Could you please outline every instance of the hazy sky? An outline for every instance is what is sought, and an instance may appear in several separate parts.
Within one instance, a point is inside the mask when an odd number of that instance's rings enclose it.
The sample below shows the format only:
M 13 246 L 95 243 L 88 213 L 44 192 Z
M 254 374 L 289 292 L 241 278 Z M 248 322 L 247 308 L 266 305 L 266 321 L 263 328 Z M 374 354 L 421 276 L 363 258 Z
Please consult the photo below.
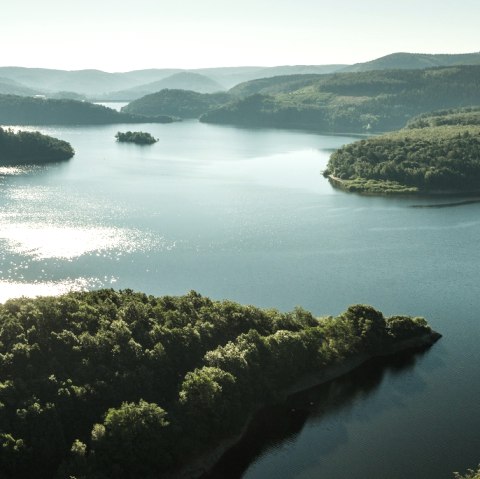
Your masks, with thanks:
M 68 69 L 96 68 L 108 71 L 125 71 L 143 68 L 179 67 L 188 68 L 219 66 L 350 63 L 365 61 L 396 51 L 432 53 L 454 53 L 480 51 L 480 2 L 476 0 L 460 0 L 453 2 L 426 0 L 405 0 L 394 2 L 386 0 L 221 0 L 80 0 L 2 0 L 0 12 L 0 66 L 29 66 Z

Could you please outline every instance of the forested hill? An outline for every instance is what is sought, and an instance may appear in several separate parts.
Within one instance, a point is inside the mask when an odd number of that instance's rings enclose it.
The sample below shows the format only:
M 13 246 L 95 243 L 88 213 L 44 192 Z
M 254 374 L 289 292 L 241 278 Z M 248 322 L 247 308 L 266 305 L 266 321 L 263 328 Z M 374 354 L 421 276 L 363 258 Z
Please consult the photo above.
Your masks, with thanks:
M 7 125 L 40 125 L 57 124 L 61 125 L 72 124 L 99 124 L 122 123 L 141 123 L 146 121 L 145 117 L 118 112 L 106 107 L 86 102 L 64 99 L 57 100 L 9 95 L 0 95 L 0 124 Z M 170 117 L 161 116 L 148 119 L 148 122 L 168 123 L 174 120 Z
M 20 131 L 16 133 L 10 130 L 6 130 L 0 127 L 0 165 L 6 165 L 27 164 L 51 162 L 66 160 L 70 158 L 74 155 L 74 150 L 68 142 L 35 132 L 30 132 Z
M 367 193 L 462 192 L 480 192 L 480 107 L 441 111 L 414 118 L 405 129 L 392 133 L 346 145 L 331 155 L 325 175 L 331 175 L 334 183 L 347 190 Z
M 0 464 L 2 479 L 67 478 L 125 479 L 162 477 L 162 472 L 173 470 L 241 429 L 249 415 L 259 404 L 274 400 L 280 391 L 303 376 L 359 354 L 365 357 L 393 352 L 401 345 L 430 344 L 438 338 L 423 319 L 398 316 L 387 318 L 370 306 L 361 305 L 351 306 L 338 317 L 316 318 L 300 307 L 288 314 L 241 305 L 228 301 L 216 302 L 192 292 L 182 297 L 155 297 L 129 291 L 100 290 L 94 292 L 72 293 L 59 297 L 11 300 L 0 306 Z
M 433 110 L 470 106 L 480 104 L 480 66 L 460 66 L 419 70 L 400 70 L 334 74 L 308 78 L 303 82 L 301 78 L 297 78 L 299 85 L 292 84 L 292 78 L 258 80 L 235 87 L 234 92 L 245 92 L 249 95 L 202 115 L 201 121 L 212 123 L 293 128 L 305 128 L 326 132 L 350 132 L 387 131 L 403 127 L 413 116 Z
M 364 71 L 392 69 L 422 69 L 436 67 L 467 65 L 480 65 L 480 52 L 460 54 L 427 54 L 417 53 L 397 52 L 373 60 L 344 67 L 341 71 L 357 72 Z
M 197 118 L 211 109 L 223 105 L 231 100 L 231 96 L 226 93 L 222 93 L 204 94 L 193 91 L 173 89 L 165 89 L 158 92 L 143 97 L 130 103 L 122 108 L 122 112 L 148 116 L 169 115 L 181 118 Z

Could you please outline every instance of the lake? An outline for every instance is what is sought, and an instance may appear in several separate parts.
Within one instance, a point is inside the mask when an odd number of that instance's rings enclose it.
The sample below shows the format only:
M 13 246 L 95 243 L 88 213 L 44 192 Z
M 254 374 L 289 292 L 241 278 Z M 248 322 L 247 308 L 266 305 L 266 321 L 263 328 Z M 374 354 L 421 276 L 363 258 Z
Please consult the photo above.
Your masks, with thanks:
M 38 167 L 0 168 L 0 302 L 19 295 L 56 294 L 72 289 L 129 288 L 157 295 L 184 293 L 192 289 L 216 299 L 228 298 L 244 303 L 289 310 L 298 304 L 318 315 L 337 314 L 353 303 L 369 303 L 388 314 L 422 315 L 445 337 L 425 354 L 390 362 L 387 366 L 371 364 L 349 376 L 295 399 L 301 405 L 268 412 L 274 421 L 289 423 L 276 430 L 253 433 L 260 443 L 231 460 L 231 477 L 257 478 L 448 479 L 453 471 L 475 466 L 480 460 L 480 368 L 479 273 L 480 203 L 449 208 L 415 208 L 411 206 L 445 203 L 445 199 L 385 198 L 363 197 L 334 190 L 321 175 L 331 150 L 355 139 L 344 136 L 328 136 L 268 129 L 260 130 L 216 126 L 189 121 L 171 124 L 123 125 L 36 128 L 42 132 L 69 141 L 77 152 L 69 162 Z M 160 140 L 150 147 L 116 143 L 114 134 L 131 129 L 147 131 Z

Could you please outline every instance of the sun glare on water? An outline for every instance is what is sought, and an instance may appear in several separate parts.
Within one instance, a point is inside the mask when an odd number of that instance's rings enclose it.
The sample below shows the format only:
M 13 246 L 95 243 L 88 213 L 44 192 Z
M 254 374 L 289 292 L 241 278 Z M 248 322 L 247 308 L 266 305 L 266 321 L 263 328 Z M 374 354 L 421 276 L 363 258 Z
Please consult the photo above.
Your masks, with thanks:
M 3 303 L 9 299 L 22 297 L 51 296 L 55 296 L 67 293 L 71 291 L 84 291 L 92 288 L 98 286 L 98 281 L 93 279 L 81 278 L 73 279 L 69 279 L 60 281 L 42 282 L 20 282 L 0 280 L 0 303 Z

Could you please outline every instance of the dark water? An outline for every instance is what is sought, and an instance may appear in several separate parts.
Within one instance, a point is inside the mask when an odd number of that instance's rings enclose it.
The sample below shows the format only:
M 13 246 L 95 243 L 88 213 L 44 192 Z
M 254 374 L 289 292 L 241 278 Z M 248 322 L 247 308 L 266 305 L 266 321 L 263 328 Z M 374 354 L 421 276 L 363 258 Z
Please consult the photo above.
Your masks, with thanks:
M 371 303 L 388 314 L 402 313 L 425 316 L 445 337 L 430 350 L 403 364 L 369 365 L 365 373 L 319 388 L 290 419 L 288 406 L 268 423 L 280 422 L 278 430 L 261 427 L 267 436 L 244 458 L 232 458 L 232 463 L 246 462 L 237 473 L 246 478 L 450 479 L 452 471 L 475 466 L 480 459 L 480 366 L 479 273 L 480 203 L 466 204 L 451 208 L 414 208 L 410 206 L 449 202 L 444 199 L 400 199 L 363 197 L 334 191 L 321 174 L 330 150 L 352 139 L 272 130 L 247 130 L 185 122 L 168 125 L 134 125 L 161 140 L 150 148 L 115 143 L 114 133 L 133 128 L 129 125 L 47 128 L 41 130 L 71 142 L 78 154 L 69 162 L 40 168 L 0 169 L 0 301 L 21 294 L 59 293 L 69 288 L 128 287 L 154 294 L 182 294 L 191 289 L 209 296 L 288 310 L 299 304 L 319 315 L 337 314 L 354 302 Z

